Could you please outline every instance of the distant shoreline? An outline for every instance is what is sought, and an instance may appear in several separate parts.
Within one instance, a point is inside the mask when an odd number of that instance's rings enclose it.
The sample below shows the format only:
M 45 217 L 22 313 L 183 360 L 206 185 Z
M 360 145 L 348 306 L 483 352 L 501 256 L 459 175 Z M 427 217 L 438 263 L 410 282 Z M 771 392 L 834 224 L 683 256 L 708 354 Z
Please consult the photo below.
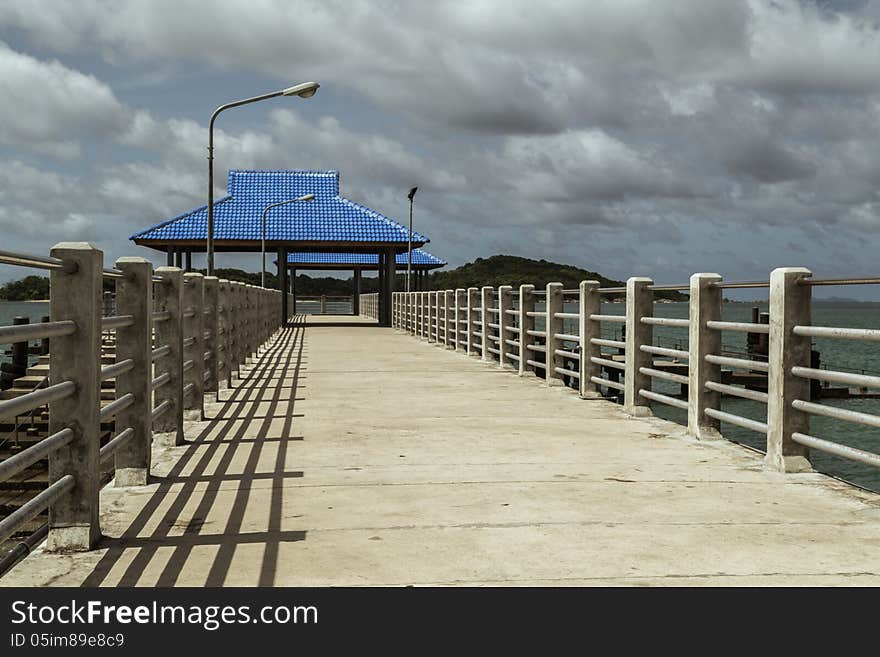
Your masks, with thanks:
M 0 302 L 7 303 L 48 303 L 51 301 L 48 299 L 39 299 L 17 300 L 10 300 L 0 299 Z

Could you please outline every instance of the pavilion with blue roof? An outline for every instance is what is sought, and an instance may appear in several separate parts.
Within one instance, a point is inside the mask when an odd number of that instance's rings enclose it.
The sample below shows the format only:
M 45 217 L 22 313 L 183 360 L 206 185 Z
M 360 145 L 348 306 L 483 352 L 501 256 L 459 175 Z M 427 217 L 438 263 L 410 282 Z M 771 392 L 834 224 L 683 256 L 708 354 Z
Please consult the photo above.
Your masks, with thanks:
M 228 175 L 228 194 L 214 203 L 214 252 L 259 252 L 262 247 L 262 215 L 267 206 L 310 194 L 314 194 L 314 201 L 290 203 L 273 208 L 266 215 L 266 249 L 277 254 L 278 262 L 288 262 L 290 254 L 318 253 L 325 254 L 365 254 L 375 259 L 380 279 L 380 324 L 391 325 L 391 298 L 399 255 L 407 252 L 409 233 L 408 228 L 378 212 L 339 195 L 339 171 L 279 170 L 231 170 Z M 130 238 L 136 244 L 167 252 L 169 265 L 182 266 L 184 255 L 190 268 L 192 252 L 206 252 L 208 206 L 204 205 L 133 234 Z M 288 266 L 279 269 L 279 288 L 289 290 Z M 430 240 L 415 231 L 412 236 L 412 247 L 421 247 Z M 284 294 L 284 317 L 289 317 L 286 298 Z

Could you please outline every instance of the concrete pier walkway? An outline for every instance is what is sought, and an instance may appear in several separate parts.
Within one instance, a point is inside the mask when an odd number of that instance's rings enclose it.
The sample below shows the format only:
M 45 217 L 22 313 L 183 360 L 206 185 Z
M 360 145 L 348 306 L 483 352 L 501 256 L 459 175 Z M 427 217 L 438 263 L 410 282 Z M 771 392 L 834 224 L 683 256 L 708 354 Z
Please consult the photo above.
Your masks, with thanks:
M 153 485 L 125 490 L 107 486 L 101 494 L 103 540 L 98 551 L 61 556 L 35 553 L 0 581 L 2 585 L 202 586 L 381 585 L 880 585 L 880 498 L 818 474 L 780 474 L 764 469 L 760 456 L 730 443 L 700 443 L 685 437 L 681 427 L 658 419 L 631 419 L 610 402 L 581 400 L 570 390 L 553 388 L 354 317 L 316 318 L 281 332 L 235 385 L 206 407 L 207 421 L 187 423 L 187 446 L 156 449 Z

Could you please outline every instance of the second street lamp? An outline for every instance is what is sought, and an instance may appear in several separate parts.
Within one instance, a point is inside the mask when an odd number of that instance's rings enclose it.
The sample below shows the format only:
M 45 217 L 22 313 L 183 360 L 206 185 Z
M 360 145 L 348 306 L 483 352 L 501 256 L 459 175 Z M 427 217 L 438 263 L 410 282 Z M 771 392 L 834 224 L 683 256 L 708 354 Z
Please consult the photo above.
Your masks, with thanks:
M 213 202 L 213 131 L 216 118 L 224 110 L 280 96 L 291 96 L 303 98 L 310 98 L 315 94 L 320 85 L 315 82 L 305 82 L 288 88 L 262 95 L 225 104 L 217 108 L 212 114 L 209 125 L 208 162 L 208 190 L 206 246 L 207 258 L 207 275 L 213 275 L 214 265 L 214 235 Z
M 266 223 L 267 213 L 273 208 L 296 202 L 305 202 L 314 201 L 315 194 L 307 194 L 302 196 L 268 205 L 264 210 L 262 214 L 261 229 L 261 241 L 262 263 L 261 286 L 265 289 L 266 263 Z M 287 267 L 286 263 L 279 263 L 279 267 Z
M 413 200 L 418 188 L 417 186 L 410 189 L 408 197 L 410 203 L 409 214 L 409 226 L 408 249 L 407 271 L 406 280 L 406 291 L 411 292 L 411 285 L 410 281 L 412 264 L 412 251 L 413 219 Z

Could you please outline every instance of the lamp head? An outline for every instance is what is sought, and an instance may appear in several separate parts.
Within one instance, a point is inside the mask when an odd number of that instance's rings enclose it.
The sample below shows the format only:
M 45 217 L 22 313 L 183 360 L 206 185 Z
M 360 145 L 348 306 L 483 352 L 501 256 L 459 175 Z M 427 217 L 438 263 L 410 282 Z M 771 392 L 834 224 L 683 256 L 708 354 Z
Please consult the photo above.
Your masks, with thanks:
M 294 201 L 302 201 L 306 202 L 308 201 L 312 201 L 315 199 L 315 195 L 312 193 L 310 193 L 296 198 Z
M 407 196 L 410 201 L 412 201 L 418 189 L 417 185 L 416 187 L 411 188 Z
M 297 96 L 303 98 L 308 98 L 313 97 L 320 86 L 317 82 L 307 82 L 298 84 L 285 89 L 282 91 L 282 95 L 287 96 Z

